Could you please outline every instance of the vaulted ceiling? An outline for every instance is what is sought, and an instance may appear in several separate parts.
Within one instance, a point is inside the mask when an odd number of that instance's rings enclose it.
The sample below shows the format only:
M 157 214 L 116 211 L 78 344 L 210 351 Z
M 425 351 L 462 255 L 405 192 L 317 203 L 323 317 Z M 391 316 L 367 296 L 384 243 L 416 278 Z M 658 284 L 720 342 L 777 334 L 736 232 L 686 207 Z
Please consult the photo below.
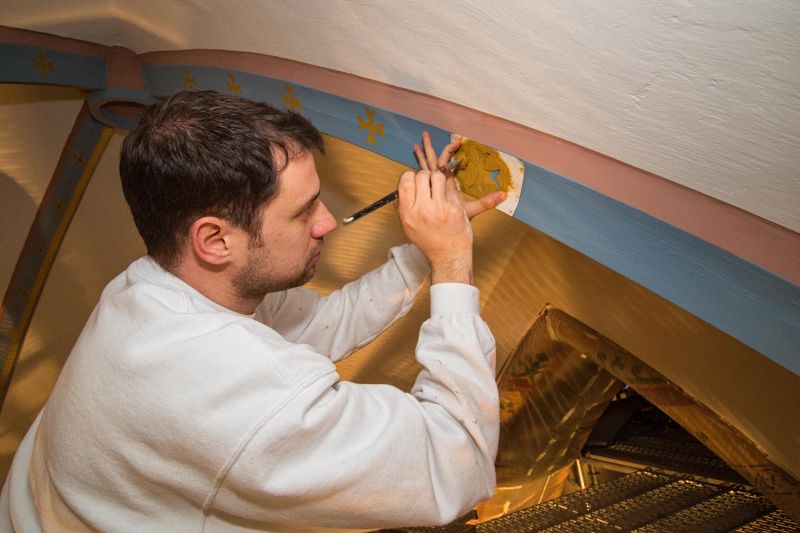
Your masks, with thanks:
M 137 53 L 199 49 L 250 52 L 307 64 L 346 74 L 337 78 L 355 88 L 338 96 L 352 99 L 383 87 L 390 111 L 403 114 L 398 99 L 424 95 L 424 114 L 438 107 L 472 113 L 508 137 L 518 136 L 517 148 L 537 143 L 535 163 L 559 173 L 539 160 L 591 150 L 615 159 L 603 179 L 640 188 L 628 198 L 648 196 L 647 209 L 602 191 L 582 203 L 573 195 L 532 221 L 516 216 L 530 228 L 495 212 L 478 223 L 479 282 L 501 353 L 509 353 L 529 326 L 529 316 L 508 305 L 516 297 L 531 315 L 547 304 L 558 306 L 625 345 L 766 449 L 772 460 L 796 475 L 798 422 L 797 294 L 800 268 L 800 146 L 800 3 L 790 0 L 757 3 L 725 0 L 644 2 L 573 0 L 442 1 L 182 0 L 64 0 L 60 1 L 2 0 L 0 25 L 127 48 Z M 0 452 L 0 471 L 45 398 L 103 283 L 143 251 L 122 199 L 116 168 L 123 130 L 114 131 L 57 258 L 28 335 L 1 426 L 14 428 Z M 0 286 L 5 289 L 86 94 L 77 88 L 3 84 L 0 90 L 0 214 L 3 228 Z M 390 190 L 402 166 L 330 133 L 328 161 L 320 162 L 321 175 L 334 176 L 324 200 L 346 214 Z M 402 238 L 388 209 L 328 240 L 334 261 L 323 264 L 316 288 L 325 291 L 358 274 L 365 264 L 382 259 L 384 242 Z M 401 384 L 413 377 L 410 356 L 387 365 L 366 355 L 342 368 L 345 377 L 389 376 Z M 410 354 L 417 322 L 410 321 L 368 349 Z M 529 182 L 535 212 L 553 199 L 543 182 Z M 565 171 L 559 185 L 598 172 L 606 158 L 593 154 L 582 177 Z M 599 207 L 613 205 L 615 217 L 597 231 Z M 659 182 L 685 194 L 660 195 Z M 179 65 L 189 65 L 202 54 L 187 53 Z M 745 222 L 727 232 L 725 226 L 740 215 Z M 699 196 L 704 203 L 675 201 Z M 623 181 L 626 168 L 635 180 Z

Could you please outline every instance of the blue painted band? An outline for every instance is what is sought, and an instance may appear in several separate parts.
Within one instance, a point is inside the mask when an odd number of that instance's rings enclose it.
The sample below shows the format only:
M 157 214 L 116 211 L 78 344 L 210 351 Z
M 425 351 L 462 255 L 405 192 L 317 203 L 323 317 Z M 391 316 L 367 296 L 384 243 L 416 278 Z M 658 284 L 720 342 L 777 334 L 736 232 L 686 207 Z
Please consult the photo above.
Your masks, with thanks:
M 322 131 L 368 149 L 395 161 L 414 167 L 418 164 L 408 146 L 420 142 L 422 131 L 429 131 L 435 146 L 449 143 L 449 132 L 413 119 L 381 109 L 369 107 L 375 112 L 372 122 L 383 125 L 383 136 L 376 135 L 375 144 L 368 143 L 368 130 L 359 127 L 359 116 L 367 120 L 366 106 L 362 103 L 289 82 L 257 75 L 215 68 L 190 65 L 151 65 L 143 68 L 143 73 L 152 94 L 158 96 L 166 96 L 188 88 L 215 90 L 222 93 L 233 94 L 231 87 L 239 89 L 238 95 L 256 101 L 264 102 L 279 108 L 286 109 L 290 106 L 284 102 L 288 86 L 292 88 L 294 97 L 299 98 L 303 107 L 296 110 L 308 118 Z M 191 78 L 191 87 L 184 82 Z
M 525 179 L 515 218 L 575 249 L 692 313 L 771 359 L 800 376 L 800 287 L 774 274 L 642 212 L 607 197 L 568 178 L 531 163 L 525 163 Z M 215 68 L 189 65 L 153 65 L 142 69 L 152 93 L 163 96 L 188 88 L 212 89 L 287 108 L 287 85 L 292 88 L 292 96 L 301 98 L 302 108 L 298 109 L 322 131 L 412 167 L 417 165 L 410 148 L 418 141 L 423 130 L 431 131 L 435 146 L 441 146 L 449 141 L 449 132 L 383 109 L 373 108 L 372 123 L 383 124 L 383 136 L 376 135 L 375 144 L 368 142 L 368 131 L 360 126 L 359 116 L 366 122 L 368 118 L 364 104 L 307 87 L 267 77 Z
M 598 193 L 586 186 L 533 164 L 526 163 L 524 187 L 514 217 L 522 221 L 645 287 L 767 356 L 780 365 L 800 376 L 800 287 L 764 269 L 636 209 Z
M 23 83 L 56 85 L 77 87 L 82 89 L 95 90 L 106 88 L 106 59 L 61 52 L 56 50 L 36 48 L 16 44 L 0 43 L 0 83 Z

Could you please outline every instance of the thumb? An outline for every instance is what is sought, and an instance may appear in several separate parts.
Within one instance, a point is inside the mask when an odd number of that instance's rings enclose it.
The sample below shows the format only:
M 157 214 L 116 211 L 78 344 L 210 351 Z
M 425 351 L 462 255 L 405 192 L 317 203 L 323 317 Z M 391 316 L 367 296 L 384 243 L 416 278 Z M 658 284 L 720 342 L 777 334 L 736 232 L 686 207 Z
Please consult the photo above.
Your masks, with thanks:
M 464 207 L 469 218 L 471 219 L 480 214 L 495 207 L 507 199 L 507 193 L 503 191 L 495 191 L 477 199 L 465 202 Z

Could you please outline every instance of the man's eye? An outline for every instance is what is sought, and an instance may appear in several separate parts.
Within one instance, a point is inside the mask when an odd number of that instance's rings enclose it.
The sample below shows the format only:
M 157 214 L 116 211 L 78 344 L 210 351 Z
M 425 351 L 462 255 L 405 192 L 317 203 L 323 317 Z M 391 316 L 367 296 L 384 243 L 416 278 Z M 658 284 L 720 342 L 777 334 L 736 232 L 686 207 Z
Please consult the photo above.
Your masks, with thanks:
M 307 206 L 301 211 L 300 216 L 307 216 L 312 213 L 318 204 L 319 200 L 317 200 Z

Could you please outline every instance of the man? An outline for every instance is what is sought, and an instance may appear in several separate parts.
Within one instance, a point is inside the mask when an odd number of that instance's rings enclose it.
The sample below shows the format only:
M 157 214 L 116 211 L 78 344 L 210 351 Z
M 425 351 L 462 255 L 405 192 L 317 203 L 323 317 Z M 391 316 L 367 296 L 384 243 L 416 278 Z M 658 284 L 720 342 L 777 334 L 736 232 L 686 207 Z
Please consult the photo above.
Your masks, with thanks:
M 214 92 L 184 92 L 148 109 L 123 144 L 120 167 L 123 191 L 148 252 L 108 284 L 68 359 L 46 407 L 20 447 L 4 491 L 4 503 L 17 530 L 76 531 L 310 531 L 313 527 L 364 528 L 448 523 L 492 493 L 498 433 L 498 397 L 494 379 L 494 340 L 478 313 L 478 292 L 472 285 L 472 236 L 468 218 L 502 201 L 498 194 L 476 201 L 462 202 L 453 181 L 435 169 L 445 164 L 458 145 L 449 144 L 438 158 L 427 135 L 421 148 L 415 147 L 422 170 L 400 176 L 398 215 L 411 244 L 391 250 L 387 264 L 325 298 L 299 287 L 313 277 L 326 235 L 337 222 L 319 198 L 320 185 L 311 151 L 323 148 L 319 132 L 302 116 Z M 334 362 L 366 343 L 408 311 L 427 272 L 431 271 L 431 318 L 421 328 L 416 357 L 424 367 L 410 394 L 385 385 L 361 385 L 339 381 Z

